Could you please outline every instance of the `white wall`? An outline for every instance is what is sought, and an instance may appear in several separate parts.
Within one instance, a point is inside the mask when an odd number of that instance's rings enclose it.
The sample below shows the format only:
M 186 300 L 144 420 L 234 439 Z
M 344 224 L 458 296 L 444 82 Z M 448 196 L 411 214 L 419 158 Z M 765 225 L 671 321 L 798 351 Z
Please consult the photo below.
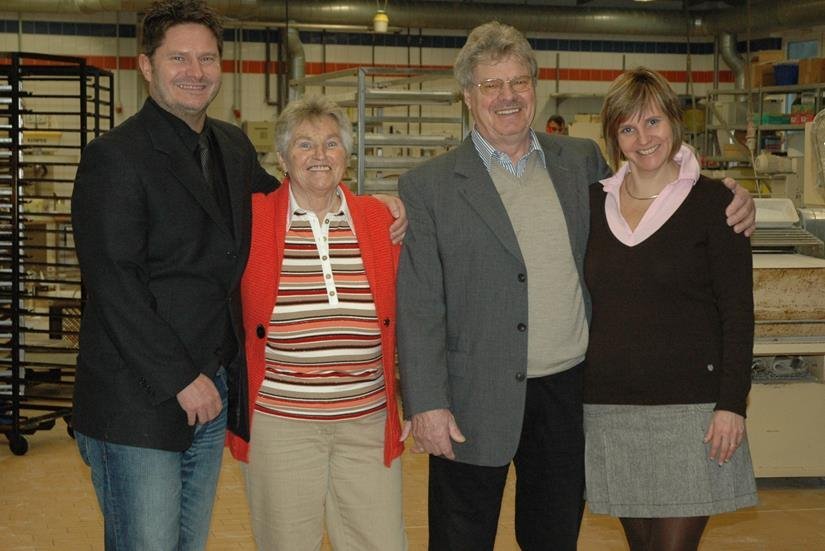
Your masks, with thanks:
M 116 116 L 117 123 L 137 110 L 145 97 L 141 80 L 133 68 L 137 50 L 134 32 L 136 18 L 134 13 L 103 13 L 76 15 L 68 14 L 17 14 L 0 11 L 0 51 L 28 51 L 91 57 L 91 62 L 113 68 L 119 46 L 119 60 L 130 67 L 119 71 L 117 77 L 117 96 L 123 111 Z M 597 51 L 584 46 L 570 50 L 546 50 L 538 48 L 536 53 L 540 68 L 546 72 L 556 68 L 557 53 L 560 70 L 579 70 L 579 76 L 569 76 L 558 83 L 558 92 L 576 94 L 603 94 L 610 83 L 606 72 L 643 65 L 662 71 L 676 71 L 684 77 L 687 56 L 677 53 L 648 53 Z M 324 62 L 328 67 L 341 63 L 350 64 L 431 65 L 450 68 L 466 33 L 460 30 L 412 30 L 412 36 L 453 38 L 456 42 L 455 47 L 420 47 L 389 46 L 304 44 L 309 74 L 319 71 Z M 276 113 L 275 108 L 264 103 L 264 75 L 258 70 L 241 76 L 239 105 L 232 105 L 236 87 L 233 71 L 224 71 L 222 92 L 210 110 L 211 115 L 230 121 L 271 119 Z M 569 118 L 577 112 L 598 112 L 600 99 L 568 99 L 558 104 L 549 97 L 557 91 L 557 81 L 546 78 L 540 80 L 537 92 L 539 100 L 535 128 L 543 128 L 546 117 L 556 111 Z M 633 49 L 633 45 L 653 43 L 660 45 L 685 43 L 682 38 L 531 34 L 530 38 L 608 41 L 611 48 Z M 713 68 L 713 54 L 703 53 L 690 56 L 694 74 L 709 75 Z M 262 62 L 265 58 L 264 43 L 251 41 L 242 44 L 243 60 Z M 99 36 L 105 24 L 110 31 L 118 20 L 132 35 L 123 37 Z M 235 56 L 235 43 L 226 41 L 224 51 L 224 65 Z M 701 96 L 711 87 L 711 83 L 695 83 L 694 92 Z M 679 93 L 687 92 L 684 82 L 673 82 L 674 89 Z M 24 23 L 24 31 L 19 33 L 12 30 L 18 20 Z M 704 44 L 708 53 L 707 39 L 693 39 L 694 44 Z M 240 120 L 233 116 L 233 107 L 240 107 Z M 821 36 L 821 32 L 814 30 L 805 34 Z

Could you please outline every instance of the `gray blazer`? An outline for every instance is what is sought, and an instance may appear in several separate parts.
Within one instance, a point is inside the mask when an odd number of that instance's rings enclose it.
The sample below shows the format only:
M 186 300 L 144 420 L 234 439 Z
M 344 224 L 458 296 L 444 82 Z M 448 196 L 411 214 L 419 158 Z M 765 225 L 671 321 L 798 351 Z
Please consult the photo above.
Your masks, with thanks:
M 450 408 L 467 440 L 464 444 L 452 443 L 458 461 L 485 466 L 506 465 L 514 456 L 520 437 L 526 391 L 527 333 L 519 324 L 528 324 L 528 290 L 525 264 L 505 207 L 469 136 L 459 147 L 402 175 L 398 187 L 410 220 L 402 251 L 398 275 L 398 353 L 405 417 L 437 408 Z M 588 319 L 590 314 L 590 299 L 583 282 L 583 264 L 589 228 L 589 184 L 611 174 L 596 144 L 590 140 L 539 134 L 549 173 L 564 212 L 573 254 L 582 284 Z

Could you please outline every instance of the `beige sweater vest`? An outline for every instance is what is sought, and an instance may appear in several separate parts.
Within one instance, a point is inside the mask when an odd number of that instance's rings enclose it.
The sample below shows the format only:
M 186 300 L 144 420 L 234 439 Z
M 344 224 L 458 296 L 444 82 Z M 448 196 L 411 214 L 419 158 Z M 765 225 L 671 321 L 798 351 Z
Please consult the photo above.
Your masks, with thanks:
M 560 372 L 575 366 L 583 360 L 588 345 L 588 330 L 582 291 L 572 252 L 566 224 L 558 198 L 548 172 L 541 164 L 538 152 L 532 152 L 522 178 L 516 177 L 496 162 L 491 163 L 491 176 L 507 212 L 516 235 L 527 270 L 528 296 L 528 378 L 540 377 Z

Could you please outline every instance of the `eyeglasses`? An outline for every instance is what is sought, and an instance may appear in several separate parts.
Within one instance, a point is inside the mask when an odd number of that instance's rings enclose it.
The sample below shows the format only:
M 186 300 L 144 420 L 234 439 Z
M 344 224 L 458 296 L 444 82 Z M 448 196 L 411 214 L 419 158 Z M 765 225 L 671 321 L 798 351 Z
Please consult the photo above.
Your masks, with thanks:
M 493 78 L 484 80 L 478 83 L 474 83 L 479 89 L 484 96 L 492 96 L 499 95 L 502 91 L 505 84 L 509 84 L 511 90 L 515 93 L 522 93 L 527 91 L 533 86 L 533 78 L 528 75 L 524 75 L 515 77 L 511 79 L 504 80 L 499 78 Z

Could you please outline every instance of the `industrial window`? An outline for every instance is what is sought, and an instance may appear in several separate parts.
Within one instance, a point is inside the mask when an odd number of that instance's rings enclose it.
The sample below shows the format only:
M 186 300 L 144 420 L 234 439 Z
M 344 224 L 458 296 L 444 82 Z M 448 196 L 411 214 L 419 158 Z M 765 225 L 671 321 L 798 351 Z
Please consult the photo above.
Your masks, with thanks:
M 807 40 L 805 41 L 799 41 L 793 42 L 789 41 L 787 47 L 787 55 L 788 59 L 802 59 L 819 57 L 819 40 Z

